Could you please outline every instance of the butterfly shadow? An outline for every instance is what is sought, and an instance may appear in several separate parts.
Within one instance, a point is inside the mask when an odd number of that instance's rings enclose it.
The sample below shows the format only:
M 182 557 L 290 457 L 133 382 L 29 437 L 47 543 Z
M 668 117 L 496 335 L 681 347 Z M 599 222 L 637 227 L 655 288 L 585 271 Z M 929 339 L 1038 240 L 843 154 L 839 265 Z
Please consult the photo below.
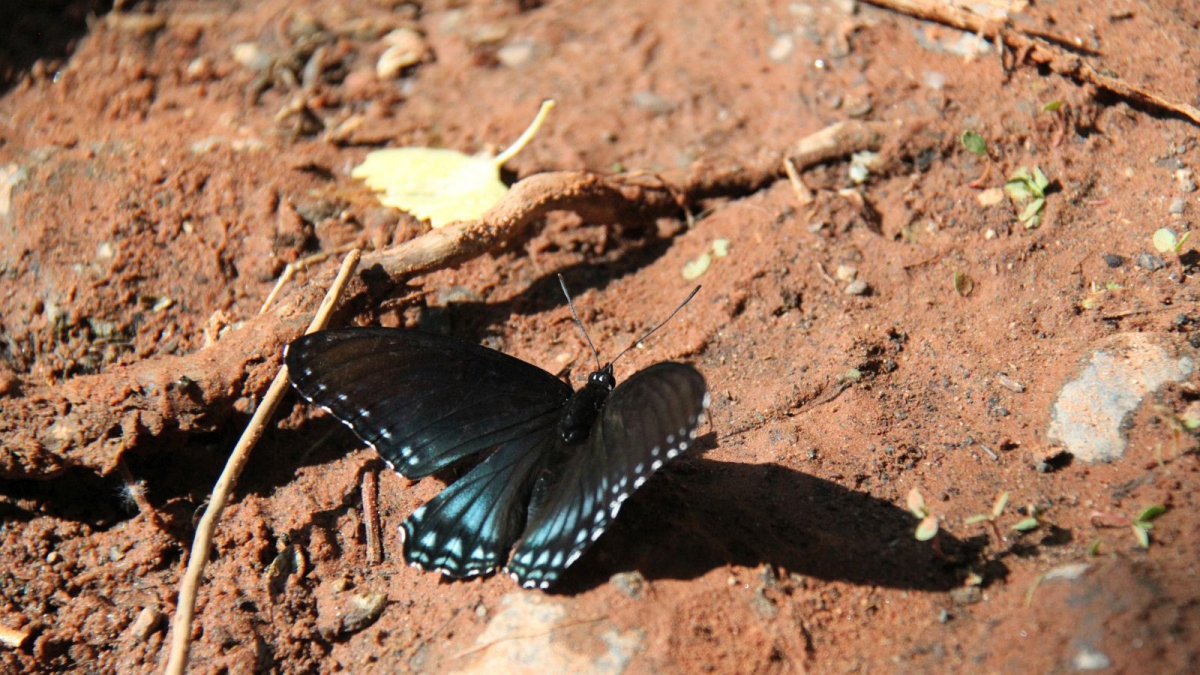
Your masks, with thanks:
M 915 520 L 909 512 L 886 501 L 777 464 L 747 464 L 696 458 L 677 462 L 629 500 L 615 524 L 554 590 L 571 595 L 603 583 L 614 573 L 636 570 L 648 579 L 693 579 L 725 566 L 755 567 L 766 564 L 787 573 L 827 580 L 913 590 L 946 591 L 962 584 L 957 571 L 981 553 L 981 542 L 939 535 L 938 547 L 914 539 Z M 994 563 L 988 566 L 990 578 L 1003 578 L 1008 570 Z

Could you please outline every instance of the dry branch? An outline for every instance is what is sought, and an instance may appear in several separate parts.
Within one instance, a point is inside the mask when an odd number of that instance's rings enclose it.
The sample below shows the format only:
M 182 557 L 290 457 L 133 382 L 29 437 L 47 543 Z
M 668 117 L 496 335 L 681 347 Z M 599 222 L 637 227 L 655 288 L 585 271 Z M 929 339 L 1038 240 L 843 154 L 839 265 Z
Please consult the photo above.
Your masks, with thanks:
M 211 346 L 185 356 L 161 356 L 50 386 L 33 387 L 25 396 L 0 399 L 0 478 L 51 478 L 72 466 L 84 466 L 104 475 L 116 469 L 123 452 L 148 439 L 166 434 L 211 431 L 225 423 L 236 400 L 258 400 L 278 371 L 284 346 L 297 337 L 312 317 L 323 289 L 334 276 L 328 271 L 293 289 L 268 312 L 250 319 Z M 585 172 L 553 172 L 534 175 L 515 184 L 505 198 L 479 220 L 452 224 L 381 252 L 363 256 L 360 268 L 377 267 L 397 279 L 454 266 L 516 239 L 551 211 L 572 211 L 591 222 L 614 222 L 634 216 L 641 218 L 679 213 L 688 201 L 709 193 L 715 183 L 702 179 L 703 169 L 694 166 L 677 188 L 658 178 L 598 175 Z M 890 144 L 904 138 L 903 127 L 888 123 L 851 121 L 835 124 L 808 137 L 786 151 L 767 152 L 750 166 L 728 167 L 716 174 L 748 190 L 780 177 L 783 157 L 790 156 L 799 169 L 865 149 L 878 149 L 886 138 Z
M 188 661 L 195 604 L 201 579 L 209 557 L 217 523 L 232 494 L 241 473 L 249 459 L 250 452 L 265 431 L 271 417 L 288 389 L 288 375 L 286 367 L 280 367 L 270 386 L 227 461 L 197 528 L 186 571 L 181 582 L 177 609 L 172 628 L 171 648 L 165 672 L 171 675 L 182 675 Z M 306 331 L 310 333 L 324 328 L 351 275 L 357 267 L 360 253 L 353 249 L 345 260 Z
M 1005 46 L 1033 63 L 1045 66 L 1055 73 L 1099 88 L 1131 101 L 1180 115 L 1200 125 L 1200 108 L 1160 96 L 1146 89 L 1130 84 L 1119 78 L 1103 74 L 1077 55 L 1051 43 L 1070 44 L 1072 40 L 1040 31 L 1014 28 L 1001 21 L 986 18 L 940 0 L 866 0 L 871 4 L 913 17 L 936 22 L 962 30 L 978 34 L 990 40 L 1000 39 Z

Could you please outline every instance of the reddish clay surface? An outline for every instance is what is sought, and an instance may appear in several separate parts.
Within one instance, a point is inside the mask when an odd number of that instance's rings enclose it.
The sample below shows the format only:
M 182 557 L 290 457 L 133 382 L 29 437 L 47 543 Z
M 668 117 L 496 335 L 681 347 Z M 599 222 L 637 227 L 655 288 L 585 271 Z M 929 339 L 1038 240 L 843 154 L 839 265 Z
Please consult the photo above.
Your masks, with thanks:
M 1053 400 L 1091 351 L 1115 334 L 1141 332 L 1193 359 L 1199 320 L 1194 252 L 1152 271 L 1136 263 L 1159 227 L 1188 230 L 1200 211 L 1186 171 L 1200 164 L 1197 126 L 1023 64 L 1006 73 L 995 50 L 971 59 L 939 49 L 959 33 L 853 2 L 397 2 L 376 0 L 128 2 L 91 16 L 86 2 L 24 3 L 14 36 L 40 31 L 51 43 L 11 38 L 0 60 L 0 355 L 0 429 L 10 441 L 56 421 L 29 409 L 78 379 L 191 354 L 255 314 L 288 261 L 352 245 L 379 248 L 420 235 L 424 228 L 381 206 L 348 172 L 374 146 L 428 145 L 474 152 L 510 142 L 546 97 L 559 104 L 533 144 L 508 165 L 513 179 L 548 170 L 651 171 L 677 181 L 751 164 L 832 123 L 853 118 L 921 123 L 910 144 L 856 188 L 842 159 L 803 172 L 818 200 L 801 206 L 788 181 L 712 191 L 685 216 L 608 224 L 557 214 L 526 241 L 375 297 L 359 286 L 342 323 L 418 324 L 478 340 L 549 369 L 585 375 L 591 359 L 558 293 L 555 273 L 564 273 L 593 337 L 610 356 L 663 316 L 691 289 L 682 268 L 724 238 L 730 250 L 702 275 L 703 291 L 667 329 L 618 364 L 618 379 L 661 359 L 689 360 L 707 376 L 714 403 L 700 448 L 652 479 L 556 593 L 521 591 L 505 576 L 450 583 L 402 564 L 396 526 L 443 485 L 379 474 L 386 561 L 367 563 L 359 482 L 381 463 L 342 426 L 290 397 L 258 448 L 222 521 L 200 596 L 192 653 L 194 672 L 350 672 L 552 670 L 599 672 L 1062 672 L 1107 661 L 1111 672 L 1200 671 L 1200 473 L 1195 442 L 1176 422 L 1197 396 L 1198 376 L 1154 393 L 1126 423 L 1130 446 L 1121 460 L 1097 465 L 1065 461 L 1045 438 Z M 278 362 L 275 347 L 258 362 L 223 364 L 249 372 L 224 408 L 184 433 L 114 427 L 105 459 L 65 435 L 43 458 L 69 467 L 0 482 L 0 625 L 28 635 L 19 646 L 0 646 L 0 670 L 140 673 L 161 668 L 196 515 Z M 1027 9 L 1028 24 L 1081 40 L 1096 67 L 1192 105 L 1200 98 L 1200 12 L 1192 2 L 1057 2 Z M 1040 228 L 1025 230 L 1008 200 L 985 207 L 978 198 L 1017 168 L 1036 164 L 1053 182 Z M 401 26 L 423 34 L 429 53 L 392 80 L 375 77 L 384 33 Z M 1149 504 L 1167 505 L 1143 550 L 1128 527 L 1098 529 L 1093 513 L 1130 517 Z M 917 487 L 943 530 L 936 546 L 915 541 L 905 496 Z M 995 531 L 964 519 L 989 510 L 1002 490 L 1012 498 Z M 987 139 L 991 159 L 980 160 L 957 141 L 968 128 Z M 355 620 L 356 603 L 387 597 L 377 620 Z M 853 266 L 868 291 L 849 296 L 837 267 Z M 1011 528 L 1034 509 L 1042 526 L 1022 535 Z M 4 461 L 47 467 L 11 446 Z M 144 484 L 142 509 L 123 486 Z

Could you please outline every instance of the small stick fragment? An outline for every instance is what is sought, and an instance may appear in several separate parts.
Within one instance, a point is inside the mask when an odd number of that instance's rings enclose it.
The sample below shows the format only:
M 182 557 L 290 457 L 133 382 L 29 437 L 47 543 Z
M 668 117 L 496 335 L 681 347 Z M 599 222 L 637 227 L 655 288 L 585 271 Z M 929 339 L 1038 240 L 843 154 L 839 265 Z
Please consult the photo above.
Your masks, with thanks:
M 815 262 L 816 267 L 821 277 L 825 280 L 831 285 L 836 288 L 837 284 L 836 280 L 827 273 L 823 266 L 821 262 L 817 261 L 819 262 Z
M 21 649 L 25 642 L 29 639 L 30 635 L 28 632 L 9 628 L 4 626 L 0 626 L 0 644 L 13 649 Z
M 326 251 L 319 252 L 292 262 L 287 265 L 261 307 L 259 313 L 264 314 L 275 300 L 279 292 L 294 275 L 296 271 L 306 269 L 311 265 L 321 262 L 334 255 L 345 253 L 353 249 L 352 245 Z
M 999 456 L 987 446 L 983 444 L 978 444 L 981 449 L 994 461 L 999 461 Z
M 812 203 L 815 198 L 812 192 L 804 182 L 791 158 L 784 158 L 784 168 L 797 199 L 798 203 L 802 206 L 806 206 Z
M 275 378 L 229 458 L 212 494 L 211 500 L 197 528 L 186 571 L 180 586 L 178 604 L 172 630 L 171 649 L 165 671 L 169 675 L 182 675 L 186 667 L 190 648 L 192 625 L 198 588 L 211 551 L 212 541 L 219 518 L 230 498 L 239 476 L 249 458 L 250 451 L 264 432 L 266 424 L 288 389 L 288 373 L 284 365 Z M 311 333 L 324 327 L 343 289 L 359 262 L 359 251 L 351 250 L 306 332 Z
M 996 377 L 999 384 L 1005 388 L 1016 393 L 1023 393 L 1026 389 L 1023 384 L 1014 380 L 1003 373 L 997 373 Z
M 367 469 L 362 478 L 362 496 L 364 524 L 366 533 L 367 558 L 370 565 L 382 563 L 383 557 L 380 521 L 377 506 L 377 484 L 376 473 L 374 469 Z

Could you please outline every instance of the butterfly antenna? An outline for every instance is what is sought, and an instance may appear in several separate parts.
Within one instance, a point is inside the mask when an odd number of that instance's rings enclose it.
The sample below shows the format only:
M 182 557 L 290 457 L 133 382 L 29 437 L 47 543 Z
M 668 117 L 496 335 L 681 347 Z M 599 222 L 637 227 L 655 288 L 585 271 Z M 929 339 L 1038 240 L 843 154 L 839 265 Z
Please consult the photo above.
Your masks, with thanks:
M 665 325 L 687 304 L 691 301 L 701 288 L 698 284 L 681 304 L 672 311 L 668 317 L 640 338 L 634 341 L 624 350 L 617 355 L 609 364 L 615 363 L 618 359 L 631 349 L 649 337 Z
M 563 276 L 558 273 L 558 279 L 563 292 L 568 302 L 571 314 L 575 322 L 579 327 L 583 334 L 592 351 L 597 364 L 598 369 L 602 368 L 598 353 L 584 325 L 578 316 L 571 297 L 565 283 Z

